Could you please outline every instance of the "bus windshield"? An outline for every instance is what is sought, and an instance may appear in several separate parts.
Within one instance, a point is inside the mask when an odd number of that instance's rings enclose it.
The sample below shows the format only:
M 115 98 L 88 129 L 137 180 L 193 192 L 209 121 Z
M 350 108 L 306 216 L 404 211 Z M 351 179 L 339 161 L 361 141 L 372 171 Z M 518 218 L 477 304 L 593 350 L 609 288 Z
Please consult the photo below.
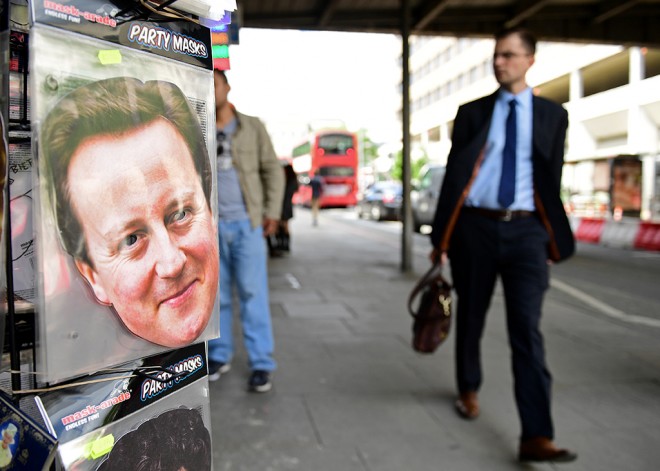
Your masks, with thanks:
M 318 169 L 317 174 L 321 176 L 342 177 L 351 177 L 355 175 L 354 167 L 342 166 L 323 166 Z
M 348 150 L 353 148 L 353 136 L 342 134 L 326 134 L 318 137 L 318 147 L 323 150 L 326 155 L 346 155 Z

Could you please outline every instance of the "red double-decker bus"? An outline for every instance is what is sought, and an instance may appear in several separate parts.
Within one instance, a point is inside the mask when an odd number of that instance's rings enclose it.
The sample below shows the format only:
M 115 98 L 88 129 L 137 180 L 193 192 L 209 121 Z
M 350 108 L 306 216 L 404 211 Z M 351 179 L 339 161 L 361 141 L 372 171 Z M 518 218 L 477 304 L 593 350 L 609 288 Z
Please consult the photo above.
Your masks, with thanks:
M 311 199 L 311 188 L 308 184 L 313 177 L 318 176 L 323 180 L 323 189 L 319 207 L 341 207 L 354 206 L 357 201 L 358 184 L 357 179 L 358 162 L 357 137 L 355 133 L 342 130 L 321 130 L 312 133 L 307 140 L 294 148 L 292 152 L 292 164 L 301 184 L 293 200 L 294 204 L 310 205 Z

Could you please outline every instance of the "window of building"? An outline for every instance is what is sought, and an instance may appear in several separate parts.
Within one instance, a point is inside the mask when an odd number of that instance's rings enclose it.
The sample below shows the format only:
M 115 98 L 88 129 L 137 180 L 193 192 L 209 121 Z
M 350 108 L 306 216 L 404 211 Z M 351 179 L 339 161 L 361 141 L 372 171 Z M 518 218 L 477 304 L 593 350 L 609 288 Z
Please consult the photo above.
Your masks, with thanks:
M 583 96 L 586 97 L 628 84 L 629 82 L 629 51 L 625 50 L 620 53 L 606 58 L 600 61 L 590 64 L 582 69 L 583 87 Z
M 646 49 L 646 52 L 643 51 L 645 60 L 645 74 L 644 78 L 648 78 L 660 75 L 660 49 Z
M 440 141 L 441 134 L 439 125 L 438 127 L 431 128 L 428 132 L 428 140 L 431 142 L 436 142 Z
M 475 83 L 478 79 L 478 69 L 476 65 L 469 70 L 469 83 L 471 84 Z

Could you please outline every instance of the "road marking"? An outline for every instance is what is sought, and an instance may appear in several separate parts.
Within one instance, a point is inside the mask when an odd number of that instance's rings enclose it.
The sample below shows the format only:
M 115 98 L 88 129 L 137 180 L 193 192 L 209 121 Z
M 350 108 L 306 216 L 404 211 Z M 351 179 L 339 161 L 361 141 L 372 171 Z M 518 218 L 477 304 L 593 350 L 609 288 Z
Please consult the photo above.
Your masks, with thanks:
M 652 259 L 660 259 L 660 253 L 654 252 L 633 252 L 632 255 L 633 258 Z
M 551 279 L 551 286 L 589 305 L 604 314 L 612 318 L 626 322 L 660 328 L 660 320 L 634 315 L 628 314 L 618 309 L 614 308 L 584 292 L 556 279 Z
M 293 289 L 301 289 L 301 285 L 300 283 L 294 275 L 290 273 L 286 273 L 284 276 L 285 278 Z

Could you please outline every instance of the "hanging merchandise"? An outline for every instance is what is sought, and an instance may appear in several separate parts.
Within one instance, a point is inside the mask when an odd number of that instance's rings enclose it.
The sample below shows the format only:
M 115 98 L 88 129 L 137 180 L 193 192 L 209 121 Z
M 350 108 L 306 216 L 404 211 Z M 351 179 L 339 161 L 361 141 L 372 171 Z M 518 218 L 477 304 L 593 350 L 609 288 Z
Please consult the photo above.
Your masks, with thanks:
M 148 14 L 155 14 L 150 10 L 132 9 L 122 10 L 112 2 L 100 0 L 69 0 L 65 4 L 52 0 L 32 0 L 31 5 L 34 24 L 49 25 L 65 31 L 75 32 L 111 43 L 118 44 L 182 62 L 206 68 L 211 66 L 209 30 L 200 25 L 198 21 L 185 21 L 181 15 L 165 16 L 152 20 Z M 109 57 L 112 61 L 119 58 Z M 55 50 L 55 45 L 49 50 Z
M 155 356 L 87 377 L 83 383 L 62 385 L 61 389 L 36 396 L 37 405 L 49 430 L 58 440 L 58 461 L 65 470 L 88 471 L 121 471 L 139 469 L 156 469 L 155 463 L 168 463 L 168 469 L 183 469 L 199 471 L 211 471 L 212 465 L 210 411 L 205 344 L 201 343 L 186 348 Z
M 5 189 L 8 157 L 7 134 L 5 126 L 5 122 L 4 113 L 0 113 L 0 172 L 2 176 L 0 180 L 0 260 L 4 267 L 6 262 L 5 257 L 6 249 L 5 244 L 5 216 L 6 206 L 4 202 L 6 191 Z M 7 311 L 5 298 L 2 301 L 2 308 L 0 308 L 0 356 L 4 349 L 4 345 L 6 318 Z M 5 270 L 0 275 L 0 292 L 6 293 L 7 287 Z M 4 362 L 0 360 L 0 369 L 4 368 Z
M 216 21 L 221 19 L 224 15 L 226 11 L 232 11 L 236 10 L 236 2 L 233 0 L 177 0 L 170 5 L 174 8 L 205 18 L 208 18 Z M 162 0 L 155 2 L 161 4 L 166 2 Z
M 0 469 L 5 470 L 23 471 L 48 469 L 55 457 L 55 452 L 57 448 L 57 441 L 34 420 L 16 406 L 12 400 L 3 393 L 0 393 Z
M 195 23 L 128 21 L 112 25 L 111 16 L 101 16 L 91 0 L 67 2 L 67 12 L 54 10 L 53 1 L 43 0 L 33 3 L 35 20 L 50 23 L 33 25 L 30 35 L 30 88 L 32 92 L 32 128 L 37 154 L 34 188 L 38 326 L 37 369 L 45 382 L 57 382 L 124 362 L 219 336 L 217 297 L 219 272 L 215 175 L 215 159 L 209 158 L 215 148 L 213 96 L 209 30 Z
M 32 308 L 35 297 L 34 242 L 32 223 L 32 169 L 33 161 L 29 118 L 30 102 L 28 90 L 28 65 L 27 61 L 28 33 L 11 30 L 9 46 L 9 95 L 8 160 L 8 180 L 11 198 L 9 202 L 11 219 L 11 229 L 14 301 L 18 310 Z
M 4 268 L 9 261 L 6 260 L 5 231 L 8 203 L 5 199 L 7 192 L 4 185 L 8 185 L 7 179 L 8 167 L 8 128 L 6 127 L 7 115 L 8 79 L 8 69 L 7 56 L 3 53 L 0 62 L 0 87 L 2 91 L 2 98 L 0 102 L 0 263 L 3 268 L 0 274 L 0 292 L 3 293 L 0 310 L 0 355 L 4 348 L 4 342 L 7 307 L 7 302 L 5 295 L 7 288 L 6 270 Z M 9 33 L 8 26 L 9 14 L 7 6 L 4 1 L 0 9 L 0 51 L 7 51 L 9 47 Z

